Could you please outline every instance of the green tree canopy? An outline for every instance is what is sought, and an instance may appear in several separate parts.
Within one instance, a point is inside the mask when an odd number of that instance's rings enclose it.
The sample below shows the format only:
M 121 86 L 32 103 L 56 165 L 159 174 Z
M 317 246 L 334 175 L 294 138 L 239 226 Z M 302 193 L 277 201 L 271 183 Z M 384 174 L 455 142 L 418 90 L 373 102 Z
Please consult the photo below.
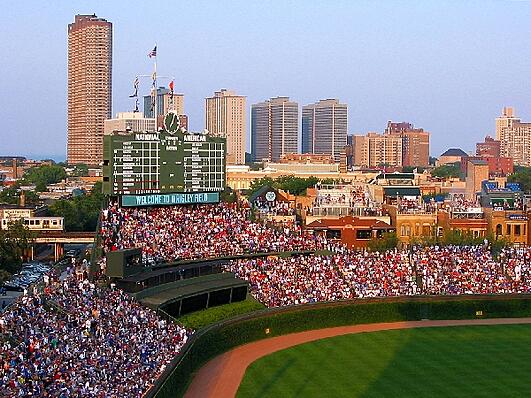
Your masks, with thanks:
M 372 238 L 368 243 L 368 247 L 370 251 L 376 251 L 381 252 L 393 249 L 397 247 L 399 241 L 397 235 L 393 231 L 388 233 L 384 233 L 381 238 Z
M 56 201 L 49 208 L 50 213 L 54 216 L 64 217 L 65 229 L 68 231 L 95 231 L 96 229 L 99 215 L 103 201 L 102 186 L 101 181 L 94 185 L 93 189 L 89 195 L 82 195 L 69 199 Z
M 250 196 L 264 186 L 270 186 L 277 189 L 281 189 L 295 195 L 305 195 L 307 189 L 316 185 L 320 180 L 316 177 L 313 176 L 306 178 L 291 176 L 281 176 L 273 180 L 271 177 L 264 177 L 252 182 L 248 194 Z M 320 182 L 327 184 L 337 183 L 337 180 L 331 179 L 325 179 Z
M 10 275 L 19 271 L 22 263 L 22 258 L 24 251 L 30 248 L 35 236 L 31 232 L 20 220 L 9 224 L 7 229 L 4 230 L 0 230 L 0 269 L 2 278 L 8 278 Z
M 24 180 L 29 183 L 36 184 L 39 188 L 45 187 L 49 184 L 53 184 L 61 181 L 66 178 L 66 173 L 63 167 L 56 165 L 42 165 L 44 166 L 35 167 L 28 170 L 24 175 Z
M 433 169 L 430 174 L 434 177 L 445 178 L 463 178 L 463 174 L 460 167 L 459 163 L 450 164 L 442 165 Z
M 523 191 L 527 193 L 531 193 L 531 167 L 515 166 L 513 174 L 508 177 L 508 182 L 514 182 L 519 183 Z
M 88 167 L 86 164 L 80 163 L 81 164 L 76 164 L 72 173 L 73 176 L 80 177 L 88 176 Z

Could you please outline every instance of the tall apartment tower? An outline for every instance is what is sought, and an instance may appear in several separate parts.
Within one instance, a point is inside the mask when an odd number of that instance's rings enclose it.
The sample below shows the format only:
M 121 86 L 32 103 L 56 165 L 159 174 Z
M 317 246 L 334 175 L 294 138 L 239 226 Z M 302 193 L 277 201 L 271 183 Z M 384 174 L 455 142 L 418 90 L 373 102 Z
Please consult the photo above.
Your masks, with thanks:
M 210 134 L 226 138 L 227 157 L 226 160 L 227 164 L 245 164 L 246 132 L 246 97 L 234 94 L 236 93 L 223 89 L 214 93 L 214 96 L 205 99 L 205 104 L 206 128 Z
M 254 161 L 259 161 L 266 160 L 276 162 L 280 160 L 286 154 L 298 152 L 298 120 L 299 116 L 298 105 L 296 102 L 290 102 L 288 97 L 277 97 L 251 106 L 251 139 L 252 157 Z
M 341 153 L 347 142 L 348 109 L 346 104 L 340 104 L 337 99 L 325 99 L 313 104 L 307 105 L 302 108 L 302 153 L 324 154 L 333 156 L 336 162 L 339 162 Z
M 502 157 L 512 158 L 515 165 L 526 166 L 531 166 L 531 123 L 522 123 L 520 119 L 515 117 L 512 108 L 504 108 L 501 116 L 496 119 L 496 139 L 500 141 L 500 152 Z
M 386 129 L 383 135 L 392 136 L 397 136 L 402 138 L 402 166 L 429 166 L 429 157 L 430 133 L 420 128 L 414 128 L 413 124 L 405 122 L 396 123 L 389 121 Z
M 112 103 L 112 23 L 94 15 L 76 15 L 74 22 L 68 25 L 68 123 L 67 160 L 69 164 L 85 163 L 91 165 L 100 164 L 103 160 L 103 145 L 104 121 L 111 117 Z
M 502 130 L 507 128 L 511 128 L 514 122 L 520 122 L 520 119 L 516 118 L 514 114 L 514 109 L 511 107 L 504 107 L 502 110 L 502 115 L 496 118 L 495 124 L 496 130 L 496 140 L 501 141 Z

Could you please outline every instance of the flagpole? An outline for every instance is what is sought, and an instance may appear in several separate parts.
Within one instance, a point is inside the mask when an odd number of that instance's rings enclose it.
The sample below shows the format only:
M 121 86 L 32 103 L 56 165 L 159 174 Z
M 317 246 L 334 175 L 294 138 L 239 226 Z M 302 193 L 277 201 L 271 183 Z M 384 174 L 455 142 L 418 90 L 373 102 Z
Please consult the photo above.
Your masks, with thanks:
M 157 109 L 158 101 L 158 97 L 157 76 L 157 53 L 158 51 L 157 44 L 155 44 L 154 65 L 154 87 L 155 91 L 154 106 L 155 128 L 155 131 L 158 131 L 158 107 Z

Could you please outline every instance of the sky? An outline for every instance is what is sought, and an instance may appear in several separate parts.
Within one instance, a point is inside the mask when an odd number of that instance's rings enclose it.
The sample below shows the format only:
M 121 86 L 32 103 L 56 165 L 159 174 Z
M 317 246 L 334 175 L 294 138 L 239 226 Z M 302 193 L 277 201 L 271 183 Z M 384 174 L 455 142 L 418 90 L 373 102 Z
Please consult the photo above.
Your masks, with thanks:
M 45 4 L 37 1 L 20 0 L 4 4 L 0 16 L 0 155 L 15 155 L 62 160 L 66 157 L 67 113 L 67 25 L 73 21 L 75 14 L 95 14 L 113 23 L 113 113 L 133 110 L 134 104 L 128 96 L 132 91 L 132 81 L 137 74 L 151 74 L 152 62 L 146 55 L 156 43 L 158 47 L 158 74 L 175 77 L 175 90 L 185 94 L 185 112 L 189 115 L 191 131 L 204 129 L 204 99 L 223 87 L 247 96 L 248 118 L 250 105 L 275 96 L 288 96 L 301 106 L 326 98 L 336 98 L 349 106 L 348 133 L 364 134 L 369 131 L 383 131 L 388 121 L 408 121 L 431 132 L 431 154 L 437 156 L 450 147 L 459 147 L 470 153 L 486 134 L 494 135 L 494 120 L 504 106 L 513 106 L 523 121 L 531 121 L 531 1 L 427 1 L 244 0 L 138 1 L 51 1 Z M 150 85 L 146 81 L 140 92 L 146 95 Z

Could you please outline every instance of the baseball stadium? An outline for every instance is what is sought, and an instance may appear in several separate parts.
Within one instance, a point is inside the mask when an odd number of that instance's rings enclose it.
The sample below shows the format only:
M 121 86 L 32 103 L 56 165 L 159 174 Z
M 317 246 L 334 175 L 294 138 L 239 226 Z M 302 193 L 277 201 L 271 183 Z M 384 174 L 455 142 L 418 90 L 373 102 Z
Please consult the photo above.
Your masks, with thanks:
M 316 184 L 308 189 L 304 200 L 267 184 L 251 192 L 232 192 L 225 187 L 223 139 L 175 135 L 174 141 L 164 132 L 131 137 L 105 136 L 104 189 L 106 196 L 98 222 L 97 237 L 90 261 L 53 269 L 45 283 L 7 308 L 1 315 L 1 397 L 36 396 L 63 397 L 342 397 L 439 397 L 528 396 L 531 384 L 527 366 L 531 357 L 531 249 L 527 241 L 529 222 L 524 197 L 517 187 L 497 188 L 485 183 L 475 199 L 453 194 L 439 201 L 424 199 L 411 176 L 378 174 L 359 184 Z M 167 170 L 165 176 L 142 176 L 130 181 L 114 154 L 164 141 L 182 151 L 185 166 L 187 154 L 207 145 L 207 171 Z M 500 216 L 512 227 L 510 235 L 498 232 Z M 467 221 L 479 230 L 457 229 Z M 485 200 L 507 195 L 512 200 Z M 154 178 L 165 186 L 152 186 Z M 197 167 L 197 154 L 190 167 Z

